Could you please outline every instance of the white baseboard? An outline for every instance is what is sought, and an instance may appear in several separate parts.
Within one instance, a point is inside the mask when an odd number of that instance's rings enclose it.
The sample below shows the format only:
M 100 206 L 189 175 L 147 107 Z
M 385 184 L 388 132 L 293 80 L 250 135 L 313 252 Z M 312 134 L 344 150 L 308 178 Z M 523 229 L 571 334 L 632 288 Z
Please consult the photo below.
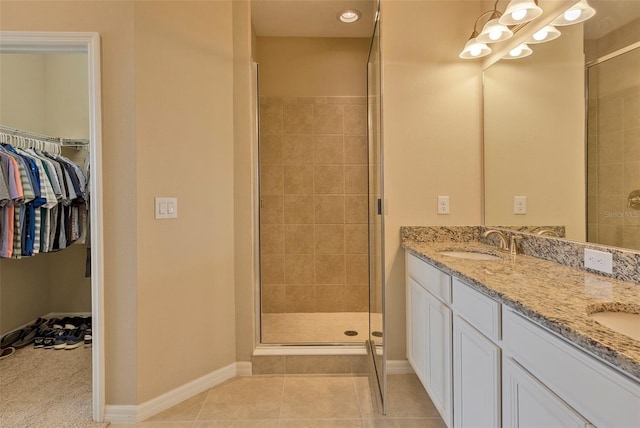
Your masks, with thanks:
M 414 371 L 407 360 L 388 360 L 386 363 L 386 373 L 390 375 L 405 374 L 413 374 Z
M 186 400 L 196 395 L 220 384 L 227 380 L 237 376 L 244 376 L 251 375 L 251 362 L 234 363 L 192 381 L 139 405 L 105 405 L 104 421 L 107 422 L 125 424 L 134 424 L 149 418 Z

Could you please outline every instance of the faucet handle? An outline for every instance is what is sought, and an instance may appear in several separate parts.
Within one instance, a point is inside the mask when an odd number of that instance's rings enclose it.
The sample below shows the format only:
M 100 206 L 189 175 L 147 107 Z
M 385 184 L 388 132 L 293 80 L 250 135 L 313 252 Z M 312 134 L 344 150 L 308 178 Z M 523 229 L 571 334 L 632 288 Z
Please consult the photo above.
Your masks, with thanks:
M 522 235 L 511 234 L 510 239 L 510 244 L 509 248 L 511 256 L 512 255 L 516 255 L 517 253 L 517 242 L 523 239 Z

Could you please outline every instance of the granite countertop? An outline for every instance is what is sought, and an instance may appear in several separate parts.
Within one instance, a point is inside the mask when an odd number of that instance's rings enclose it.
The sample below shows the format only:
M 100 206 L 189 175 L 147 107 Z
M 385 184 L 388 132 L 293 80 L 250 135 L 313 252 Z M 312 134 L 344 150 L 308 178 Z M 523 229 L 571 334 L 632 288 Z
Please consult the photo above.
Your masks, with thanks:
M 608 362 L 616 368 L 640 381 L 640 342 L 601 325 L 588 316 L 588 312 L 597 312 L 607 308 L 622 308 L 628 312 L 640 313 L 640 285 L 600 276 L 581 270 L 531 256 L 517 255 L 514 260 L 510 255 L 498 251 L 496 247 L 477 242 L 422 242 L 404 239 L 402 245 L 409 252 L 454 276 L 478 290 L 564 337 L 568 341 Z M 439 254 L 448 250 L 456 251 L 469 250 L 503 256 L 501 260 L 493 261 L 460 259 Z

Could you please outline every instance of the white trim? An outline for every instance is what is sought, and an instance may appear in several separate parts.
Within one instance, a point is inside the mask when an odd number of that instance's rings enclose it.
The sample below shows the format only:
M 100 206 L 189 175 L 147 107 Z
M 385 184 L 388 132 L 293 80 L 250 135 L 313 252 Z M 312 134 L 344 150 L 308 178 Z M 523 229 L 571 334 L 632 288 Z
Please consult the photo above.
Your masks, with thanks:
M 254 351 L 253 356 L 271 356 L 294 355 L 367 355 L 366 348 L 363 343 L 362 345 L 347 345 L 325 346 L 303 345 L 258 345 Z
M 90 211 L 91 233 L 91 269 L 92 319 L 93 340 L 92 351 L 92 399 L 93 419 L 99 422 L 103 420 L 105 397 L 104 317 L 104 276 L 103 265 L 102 156 L 101 96 L 100 35 L 95 32 L 32 32 L 0 31 L 0 52 L 13 52 L 48 53 L 70 52 L 87 53 L 88 72 L 90 152 L 91 174 L 90 186 L 91 200 Z
M 139 405 L 107 405 L 105 409 L 104 420 L 111 423 L 134 424 L 149 418 L 182 402 L 190 398 L 237 376 L 251 375 L 251 363 L 245 362 L 236 362 L 187 383 Z
M 408 361 L 409 360 L 387 360 L 386 365 L 386 375 L 410 374 L 414 374 L 414 371 Z

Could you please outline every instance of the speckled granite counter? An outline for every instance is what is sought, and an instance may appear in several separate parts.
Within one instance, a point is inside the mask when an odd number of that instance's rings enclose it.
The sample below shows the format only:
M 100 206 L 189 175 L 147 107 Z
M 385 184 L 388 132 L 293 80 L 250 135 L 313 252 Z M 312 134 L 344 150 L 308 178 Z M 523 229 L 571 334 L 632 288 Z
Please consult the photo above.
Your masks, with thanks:
M 481 243 L 476 240 L 424 242 L 414 240 L 408 235 L 403 237 L 402 246 L 409 252 L 454 276 L 478 290 L 537 322 L 562 336 L 579 347 L 601 358 L 620 370 L 640 381 L 640 342 L 602 326 L 588 316 L 587 310 L 603 304 L 624 304 L 626 311 L 640 313 L 640 285 L 601 276 L 531 256 L 519 255 L 514 260 L 507 254 L 498 252 L 496 247 Z M 439 254 L 449 250 L 469 250 L 504 256 L 502 260 L 492 261 L 460 259 Z

